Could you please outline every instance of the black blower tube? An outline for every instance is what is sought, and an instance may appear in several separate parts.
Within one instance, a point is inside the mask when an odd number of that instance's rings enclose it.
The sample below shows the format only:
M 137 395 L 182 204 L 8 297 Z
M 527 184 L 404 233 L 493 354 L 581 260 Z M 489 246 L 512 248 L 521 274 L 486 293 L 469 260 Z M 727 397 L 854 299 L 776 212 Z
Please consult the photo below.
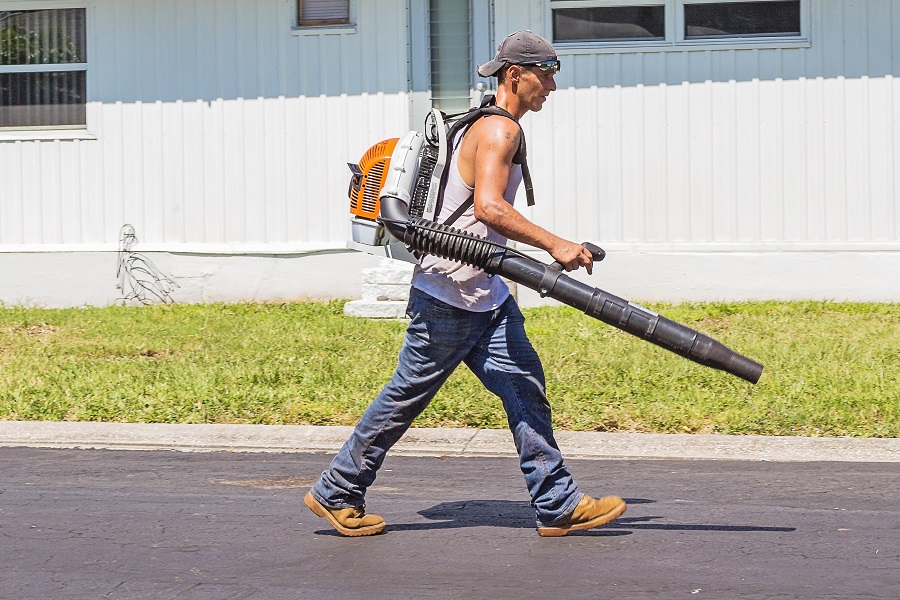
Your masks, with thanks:
M 735 352 L 708 336 L 602 290 L 585 285 L 549 265 L 475 235 L 424 219 L 410 217 L 407 206 L 403 201 L 392 196 L 381 196 L 379 219 L 392 234 L 416 251 L 462 262 L 482 269 L 491 274 L 497 274 L 582 311 L 588 315 L 702 365 L 725 371 L 756 385 L 761 375 L 763 365 Z

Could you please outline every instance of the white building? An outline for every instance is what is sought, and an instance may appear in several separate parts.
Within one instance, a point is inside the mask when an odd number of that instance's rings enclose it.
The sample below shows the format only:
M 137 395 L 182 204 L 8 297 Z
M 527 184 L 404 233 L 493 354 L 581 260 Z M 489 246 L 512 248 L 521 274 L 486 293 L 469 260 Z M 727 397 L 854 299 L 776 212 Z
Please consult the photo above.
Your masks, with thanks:
M 361 271 L 378 259 L 346 250 L 348 168 L 375 142 L 417 128 L 432 102 L 451 112 L 469 104 L 490 81 L 475 79 L 474 66 L 489 59 L 500 38 L 526 27 L 553 41 L 563 61 L 556 91 L 543 111 L 523 119 L 538 204 L 520 208 L 534 221 L 564 236 L 601 245 L 609 255 L 585 281 L 631 300 L 799 298 L 900 301 L 900 88 L 893 75 L 900 63 L 900 0 L 492 0 L 0 0 L 0 303 L 53 306 L 106 305 L 126 294 L 116 288 L 120 229 L 133 224 L 139 252 L 179 286 L 171 294 L 176 301 L 269 300 L 359 296 Z M 526 292 L 523 304 L 539 302 Z

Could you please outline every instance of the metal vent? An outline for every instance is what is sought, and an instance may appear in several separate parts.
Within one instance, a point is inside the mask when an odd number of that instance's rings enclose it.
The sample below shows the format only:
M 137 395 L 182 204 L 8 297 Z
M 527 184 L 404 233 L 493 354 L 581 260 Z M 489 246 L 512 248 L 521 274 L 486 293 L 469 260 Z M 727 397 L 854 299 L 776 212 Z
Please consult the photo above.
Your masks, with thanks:
M 351 214 L 361 218 L 375 220 L 378 216 L 380 191 L 384 185 L 392 154 L 399 138 L 392 138 L 378 143 L 371 147 L 364 155 L 357 165 L 349 164 L 353 175 L 349 190 Z
M 372 165 L 368 175 L 363 193 L 362 208 L 362 212 L 369 213 L 377 215 L 377 205 L 381 188 L 383 184 L 383 176 L 386 166 L 389 161 L 382 159 Z
M 421 217 L 424 213 L 426 203 L 432 174 L 436 165 L 438 153 L 438 148 L 426 143 L 423 147 L 421 153 L 418 174 L 413 192 L 409 209 L 409 214 L 414 217 Z

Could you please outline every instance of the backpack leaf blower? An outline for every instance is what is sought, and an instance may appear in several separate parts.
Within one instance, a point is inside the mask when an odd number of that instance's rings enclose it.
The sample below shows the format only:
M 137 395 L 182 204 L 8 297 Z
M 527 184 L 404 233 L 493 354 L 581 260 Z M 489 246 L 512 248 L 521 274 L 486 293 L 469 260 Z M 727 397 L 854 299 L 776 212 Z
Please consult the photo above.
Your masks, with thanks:
M 353 175 L 350 186 L 352 235 L 351 248 L 378 255 L 416 262 L 415 254 L 427 253 L 480 268 L 488 273 L 501 276 L 582 311 L 590 316 L 697 363 L 727 372 L 755 385 L 763 372 L 763 365 L 731 350 L 721 343 L 697 331 L 603 290 L 586 285 L 566 275 L 558 263 L 548 265 L 516 250 L 434 220 L 439 211 L 436 200 L 440 195 L 444 167 L 450 164 L 448 141 L 455 138 L 447 133 L 453 130 L 439 111 L 433 110 L 426 123 L 426 133 L 410 132 L 401 139 L 386 140 L 372 147 L 357 165 L 349 164 Z M 595 260 L 602 260 L 604 254 L 601 249 L 586 243 Z

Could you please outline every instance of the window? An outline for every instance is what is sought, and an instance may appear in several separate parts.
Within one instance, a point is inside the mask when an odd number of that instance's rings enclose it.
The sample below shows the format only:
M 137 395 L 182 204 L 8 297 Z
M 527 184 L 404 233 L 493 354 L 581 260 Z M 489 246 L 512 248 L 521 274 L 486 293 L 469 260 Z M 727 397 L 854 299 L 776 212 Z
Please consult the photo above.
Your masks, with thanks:
M 620 40 L 665 40 L 665 5 L 656 6 L 602 6 L 579 8 L 560 8 L 553 11 L 553 38 L 555 42 L 567 41 Z
M 350 0 L 298 0 L 298 25 L 302 27 L 316 26 L 345 25 L 350 24 Z
M 447 113 L 465 112 L 471 105 L 472 71 L 471 44 L 471 9 L 469 0 L 440 0 L 440 2 L 430 2 L 429 15 L 431 85 L 433 106 Z
M 658 49 L 662 46 L 732 45 L 769 46 L 797 45 L 807 42 L 809 0 L 571 0 L 551 0 L 550 7 L 554 43 L 579 45 L 650 46 Z
M 684 4 L 685 39 L 775 36 L 799 36 L 801 32 L 800 1 L 730 2 Z
M 86 123 L 86 75 L 87 71 L 85 9 L 81 8 L 0 11 L 0 128 L 83 127 Z

